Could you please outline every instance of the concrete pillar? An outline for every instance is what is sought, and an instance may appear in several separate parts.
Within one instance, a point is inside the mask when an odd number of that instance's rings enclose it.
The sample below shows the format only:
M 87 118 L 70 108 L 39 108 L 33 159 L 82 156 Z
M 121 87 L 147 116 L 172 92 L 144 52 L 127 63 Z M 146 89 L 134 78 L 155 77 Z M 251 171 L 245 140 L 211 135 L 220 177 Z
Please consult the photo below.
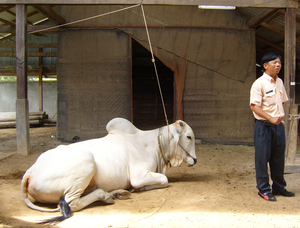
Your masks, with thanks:
M 28 155 L 30 150 L 29 137 L 29 115 L 27 83 L 27 5 L 21 4 L 17 4 L 16 7 L 16 63 L 17 85 L 17 89 L 16 112 L 17 134 L 17 148 L 19 154 Z
M 16 102 L 16 111 L 17 115 L 16 115 L 17 135 L 17 147 L 18 153 L 24 155 L 28 155 L 30 151 L 30 147 L 29 128 L 29 119 L 28 104 L 28 100 L 26 99 L 17 99 Z

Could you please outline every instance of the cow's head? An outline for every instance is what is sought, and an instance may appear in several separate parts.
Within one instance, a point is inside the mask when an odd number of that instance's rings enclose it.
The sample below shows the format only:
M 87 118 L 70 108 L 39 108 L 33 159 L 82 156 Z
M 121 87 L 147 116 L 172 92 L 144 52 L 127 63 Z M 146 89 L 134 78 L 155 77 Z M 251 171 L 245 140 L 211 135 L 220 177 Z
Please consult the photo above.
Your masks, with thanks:
M 193 166 L 197 161 L 195 150 L 195 139 L 193 131 L 190 126 L 183 121 L 179 120 L 174 123 L 170 129 L 171 133 L 174 137 L 174 148 L 173 153 L 170 154 L 170 161 L 172 166 L 179 166 L 182 162 L 182 161 L 186 162 L 189 166 Z

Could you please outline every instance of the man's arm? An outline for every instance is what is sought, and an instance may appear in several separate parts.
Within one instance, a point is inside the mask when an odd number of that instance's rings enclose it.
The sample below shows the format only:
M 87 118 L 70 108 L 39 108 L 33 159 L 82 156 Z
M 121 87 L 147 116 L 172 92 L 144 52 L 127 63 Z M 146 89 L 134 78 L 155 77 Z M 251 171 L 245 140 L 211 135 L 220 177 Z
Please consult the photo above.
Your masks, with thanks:
M 267 120 L 276 125 L 278 125 L 282 122 L 282 118 L 280 117 L 272 117 L 266 113 L 266 112 L 262 110 L 261 106 L 253 104 L 251 104 L 250 107 L 250 109 L 254 112 L 259 116 Z

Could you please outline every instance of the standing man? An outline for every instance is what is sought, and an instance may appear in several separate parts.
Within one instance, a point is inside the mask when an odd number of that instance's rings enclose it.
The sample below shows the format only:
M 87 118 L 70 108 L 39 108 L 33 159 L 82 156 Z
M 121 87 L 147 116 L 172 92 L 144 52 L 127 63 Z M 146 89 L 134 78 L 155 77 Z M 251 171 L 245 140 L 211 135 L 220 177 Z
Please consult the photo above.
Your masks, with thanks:
M 282 57 L 278 54 L 270 52 L 263 57 L 261 62 L 265 73 L 253 83 L 250 93 L 250 107 L 253 112 L 254 117 L 256 118 L 254 135 L 255 153 L 255 160 L 256 180 L 259 196 L 266 200 L 272 201 L 276 201 L 275 195 L 281 195 L 289 197 L 294 196 L 295 194 L 286 190 L 285 188 L 286 184 L 284 177 L 285 149 L 285 133 L 283 117 L 284 117 L 284 113 L 283 102 L 289 101 L 288 99 L 285 88 L 282 81 L 277 75 L 280 71 L 281 67 Z M 272 191 L 269 183 L 268 164 L 269 163 L 271 178 L 273 182 L 272 187 Z

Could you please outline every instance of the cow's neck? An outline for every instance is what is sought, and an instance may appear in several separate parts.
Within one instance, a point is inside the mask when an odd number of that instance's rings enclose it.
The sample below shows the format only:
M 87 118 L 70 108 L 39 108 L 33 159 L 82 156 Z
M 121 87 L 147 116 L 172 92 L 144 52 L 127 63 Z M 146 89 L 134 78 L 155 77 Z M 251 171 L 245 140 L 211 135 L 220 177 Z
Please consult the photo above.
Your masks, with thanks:
M 172 140 L 173 142 L 173 139 L 170 133 L 169 132 L 168 126 L 158 129 L 158 137 L 157 135 L 158 147 L 160 156 L 162 159 L 164 164 L 170 167 L 171 166 L 170 159 L 170 145 Z

